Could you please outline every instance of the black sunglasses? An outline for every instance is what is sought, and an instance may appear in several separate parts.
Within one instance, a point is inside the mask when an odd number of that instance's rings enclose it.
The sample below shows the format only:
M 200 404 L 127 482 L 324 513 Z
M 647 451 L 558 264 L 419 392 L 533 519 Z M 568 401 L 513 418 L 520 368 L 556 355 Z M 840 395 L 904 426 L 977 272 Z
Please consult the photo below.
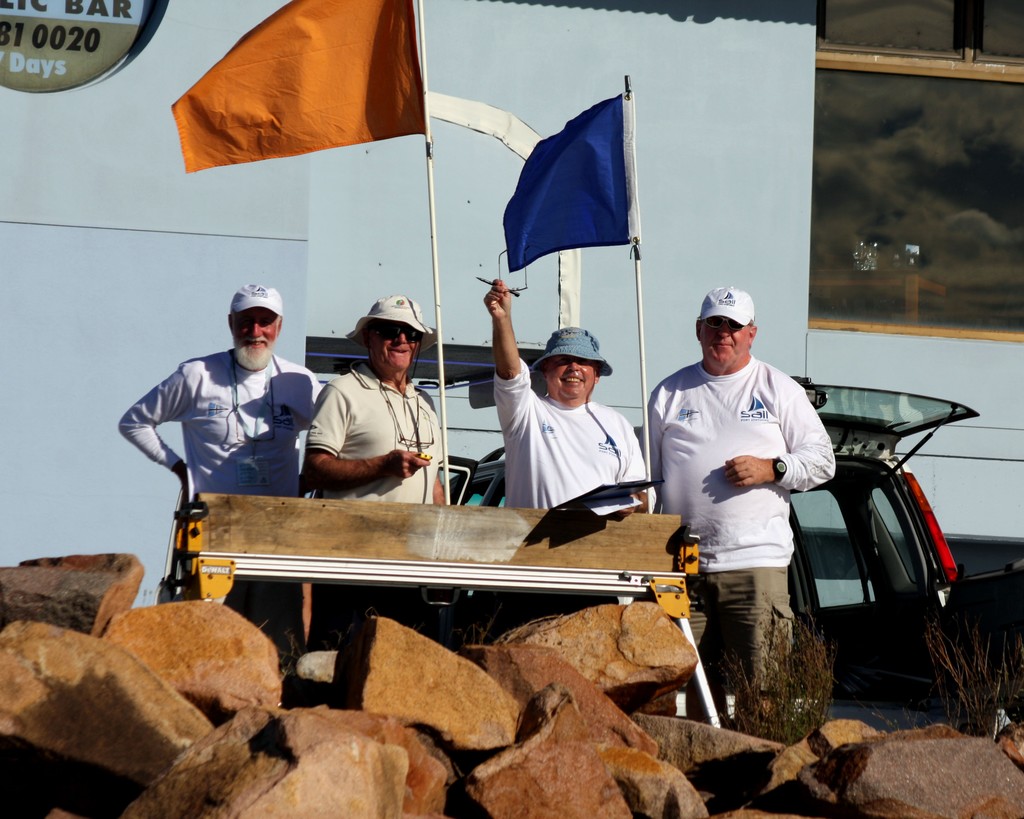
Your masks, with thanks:
M 393 341 L 397 341 L 400 335 L 404 334 L 408 342 L 413 343 L 421 341 L 424 335 L 422 331 L 415 329 L 403 324 L 393 323 L 375 323 L 369 329 L 385 340 Z
M 711 316 L 702 319 L 703 323 L 710 328 L 716 330 L 721 328 L 723 323 L 727 323 L 730 331 L 735 332 L 747 326 L 737 321 L 720 316 Z

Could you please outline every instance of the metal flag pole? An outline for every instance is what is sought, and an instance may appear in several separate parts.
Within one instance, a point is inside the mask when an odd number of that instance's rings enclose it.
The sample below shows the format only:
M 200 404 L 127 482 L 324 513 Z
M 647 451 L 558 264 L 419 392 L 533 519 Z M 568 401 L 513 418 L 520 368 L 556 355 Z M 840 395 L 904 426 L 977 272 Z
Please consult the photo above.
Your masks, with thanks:
M 425 40 L 425 20 L 423 0 L 418 0 L 419 53 L 423 91 L 423 97 L 428 200 L 435 319 L 437 338 L 436 342 L 438 369 L 439 403 L 439 418 L 441 430 L 442 463 L 445 504 L 450 504 L 447 412 L 446 403 L 446 386 L 439 269 L 436 229 L 436 216 L 433 165 L 433 147 L 430 118 L 427 64 L 427 54 Z
M 646 369 L 645 334 L 644 327 L 640 235 L 639 203 L 638 199 L 635 142 L 635 104 L 629 75 L 625 79 L 625 92 L 623 96 L 624 128 L 624 148 L 626 152 L 627 194 L 629 198 L 629 221 L 631 252 L 634 262 L 636 290 L 639 353 L 643 449 L 647 479 L 651 479 L 650 436 L 648 423 L 647 402 L 648 393 Z

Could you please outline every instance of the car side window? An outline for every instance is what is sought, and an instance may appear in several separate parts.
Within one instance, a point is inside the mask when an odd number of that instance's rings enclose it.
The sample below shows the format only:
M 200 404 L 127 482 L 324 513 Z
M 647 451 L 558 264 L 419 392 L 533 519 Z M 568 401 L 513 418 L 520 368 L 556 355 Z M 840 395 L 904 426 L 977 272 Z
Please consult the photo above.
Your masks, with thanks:
M 873 537 L 879 556 L 886 568 L 886 576 L 890 578 L 893 590 L 897 592 L 916 592 L 923 576 L 923 572 L 920 567 L 920 558 L 916 551 L 911 549 L 912 538 L 908 538 L 901 516 L 897 512 L 888 494 L 881 488 L 875 488 L 872 492 L 871 499 L 874 510 Z
M 465 505 L 483 505 L 486 492 L 491 482 L 490 478 L 474 480 L 470 486 Z
M 466 505 L 504 506 L 504 492 L 505 482 L 503 472 L 496 472 L 476 477 L 471 484 L 467 494 Z
M 819 603 L 822 608 L 862 604 L 875 601 L 873 585 L 858 557 L 841 508 L 836 497 L 826 489 L 803 493 L 794 493 L 791 497 L 794 511 Z

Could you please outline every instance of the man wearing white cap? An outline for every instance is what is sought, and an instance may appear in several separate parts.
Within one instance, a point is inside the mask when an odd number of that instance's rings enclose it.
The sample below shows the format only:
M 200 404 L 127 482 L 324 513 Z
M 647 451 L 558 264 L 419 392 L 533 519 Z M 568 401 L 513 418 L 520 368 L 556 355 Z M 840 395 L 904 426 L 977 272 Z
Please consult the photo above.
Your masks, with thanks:
M 703 300 L 695 331 L 702 350 L 702 360 L 669 376 L 654 389 L 648 406 L 653 478 L 665 480 L 658 490 L 657 511 L 680 515 L 700 539 L 700 579 L 695 588 L 706 604 L 707 624 L 699 645 L 699 654 L 712 672 L 726 650 L 734 653 L 748 675 L 761 667 L 761 647 L 768 617 L 779 617 L 784 628 L 791 628 L 787 570 L 794 548 L 789 519 L 790 491 L 811 489 L 834 476 L 835 462 L 830 439 L 803 388 L 787 374 L 751 356 L 751 349 L 757 330 L 751 295 L 733 286 L 711 290 Z
M 237 290 L 231 301 L 227 322 L 234 341 L 233 349 L 183 362 L 175 372 L 151 390 L 125 413 L 118 426 L 122 435 L 155 462 L 171 470 L 180 480 L 185 499 L 202 492 L 296 497 L 299 493 L 299 433 L 309 427 L 320 385 L 311 371 L 273 354 L 283 321 L 283 301 L 278 290 L 251 283 Z M 262 626 L 284 652 L 303 642 L 300 585 L 236 581 L 226 603 Z M 184 460 L 158 435 L 157 425 L 179 421 L 183 431 Z
M 367 360 L 356 363 L 351 370 L 328 383 L 321 392 L 307 439 L 303 473 L 309 488 L 322 490 L 324 497 L 414 503 L 444 503 L 444 493 L 438 477 L 441 451 L 441 433 L 432 402 L 427 395 L 413 386 L 409 375 L 420 353 L 434 344 L 437 334 L 424 323 L 420 307 L 405 295 L 392 295 L 377 300 L 347 336 L 368 349 Z M 314 585 L 310 645 L 335 647 L 348 628 L 357 624 L 369 606 L 388 614 L 388 606 L 401 597 L 402 615 L 395 618 L 408 620 L 408 595 L 326 584 Z

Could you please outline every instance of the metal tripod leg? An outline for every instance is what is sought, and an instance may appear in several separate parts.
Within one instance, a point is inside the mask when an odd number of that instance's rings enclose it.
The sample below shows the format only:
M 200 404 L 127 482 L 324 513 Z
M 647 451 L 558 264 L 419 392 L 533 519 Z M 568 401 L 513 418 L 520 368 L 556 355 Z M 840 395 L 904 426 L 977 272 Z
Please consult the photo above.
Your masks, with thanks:
M 720 721 L 709 686 L 702 662 L 698 652 L 697 657 L 697 663 L 694 674 L 704 710 L 710 724 L 717 728 L 721 727 Z M 676 621 L 684 634 L 696 650 L 696 644 L 688 618 L 677 618 Z

